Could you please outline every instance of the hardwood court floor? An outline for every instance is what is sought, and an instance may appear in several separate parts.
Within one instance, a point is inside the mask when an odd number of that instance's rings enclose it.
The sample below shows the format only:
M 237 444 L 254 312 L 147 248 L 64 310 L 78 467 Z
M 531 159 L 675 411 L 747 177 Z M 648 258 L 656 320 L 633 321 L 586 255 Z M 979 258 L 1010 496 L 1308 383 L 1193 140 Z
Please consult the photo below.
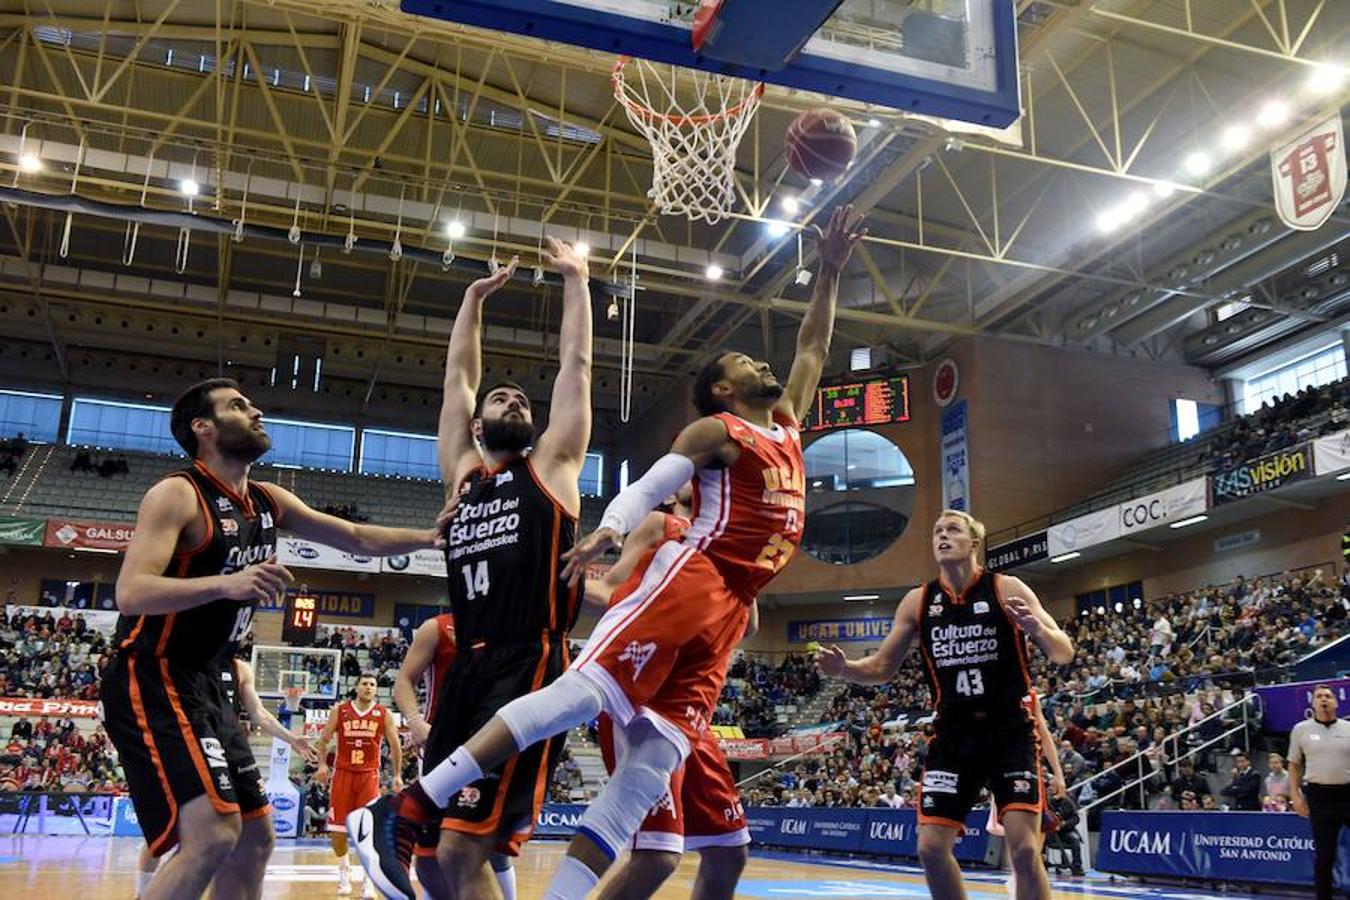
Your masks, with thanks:
M 30 900 L 131 900 L 134 872 L 141 842 L 131 837 L 0 837 L 0 898 L 26 898 Z M 920 872 L 913 867 L 860 864 L 824 864 L 782 854 L 755 853 L 736 896 L 748 900 L 809 900 L 816 898 L 856 899 L 928 897 Z M 264 895 L 269 900 L 306 900 L 336 897 L 336 870 L 330 850 L 309 840 L 299 845 L 283 841 L 270 864 Z M 1055 896 L 1064 900 L 1143 900 L 1202 900 L 1209 897 L 1238 898 L 1240 893 L 1219 894 L 1195 888 L 1165 889 L 1099 879 L 1056 879 Z M 538 841 L 528 845 L 518 864 L 520 900 L 539 899 L 564 849 L 563 843 Z M 697 855 L 688 853 L 679 869 L 658 894 L 659 900 L 688 899 L 697 865 Z M 1001 900 L 1006 894 L 1002 876 L 988 872 L 967 874 L 967 889 L 972 900 Z

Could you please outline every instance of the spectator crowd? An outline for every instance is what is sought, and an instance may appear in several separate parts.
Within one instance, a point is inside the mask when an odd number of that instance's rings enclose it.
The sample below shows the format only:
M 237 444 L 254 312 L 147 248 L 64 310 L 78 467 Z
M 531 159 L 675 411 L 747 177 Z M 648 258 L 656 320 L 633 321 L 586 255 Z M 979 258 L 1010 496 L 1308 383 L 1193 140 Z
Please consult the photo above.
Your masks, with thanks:
M 0 471 L 12 476 L 16 473 L 18 464 L 29 448 L 30 444 L 23 432 L 18 432 L 13 438 L 0 439 Z
M 1205 457 L 1212 459 L 1217 469 L 1227 469 L 1249 459 L 1290 447 L 1302 441 L 1338 431 L 1350 426 L 1350 379 L 1343 379 L 1320 387 L 1307 386 L 1296 393 L 1290 393 L 1264 402 L 1258 410 L 1241 418 L 1205 452 Z

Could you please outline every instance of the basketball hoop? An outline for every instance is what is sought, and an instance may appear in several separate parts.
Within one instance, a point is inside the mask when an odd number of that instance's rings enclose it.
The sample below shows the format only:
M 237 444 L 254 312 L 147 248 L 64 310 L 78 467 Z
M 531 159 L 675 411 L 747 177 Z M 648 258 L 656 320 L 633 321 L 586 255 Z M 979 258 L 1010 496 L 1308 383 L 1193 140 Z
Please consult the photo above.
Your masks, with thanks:
M 301 716 L 302 731 L 303 729 L 303 717 L 302 702 L 305 691 L 303 686 L 289 687 L 285 689 L 285 708 L 289 716 L 293 717 L 298 714 Z M 288 722 L 287 727 L 291 727 Z
M 653 183 L 648 195 L 663 214 L 682 214 L 689 218 L 715 224 L 735 206 L 735 165 L 737 148 L 763 95 L 764 84 L 704 72 L 690 71 L 683 88 L 677 82 L 676 67 L 670 66 L 668 74 L 646 60 L 621 56 L 611 71 L 615 96 L 636 128 L 644 134 L 652 145 L 654 162 Z

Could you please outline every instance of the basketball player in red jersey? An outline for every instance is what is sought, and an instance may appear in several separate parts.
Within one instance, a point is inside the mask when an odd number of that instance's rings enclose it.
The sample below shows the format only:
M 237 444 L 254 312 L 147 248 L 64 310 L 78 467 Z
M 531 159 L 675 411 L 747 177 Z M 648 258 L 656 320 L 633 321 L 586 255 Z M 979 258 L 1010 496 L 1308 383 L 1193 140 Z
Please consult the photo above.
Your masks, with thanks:
M 212 379 L 193 386 L 175 401 L 170 417 L 170 431 L 194 464 L 161 480 L 147 492 L 115 587 L 120 615 L 114 639 L 115 655 L 102 674 L 101 693 L 107 730 L 125 772 L 136 813 L 152 852 L 158 857 L 177 844 L 180 851 L 162 865 L 144 895 L 145 900 L 199 898 L 211 884 L 213 899 L 257 898 L 274 839 L 267 804 L 255 762 L 221 688 L 219 659 L 228 658 L 249 629 L 256 604 L 279 596 L 293 577 L 275 559 L 278 528 L 355 553 L 380 557 L 440 545 L 439 528 L 401 529 L 356 524 L 315 511 L 286 489 L 250 480 L 250 466 L 272 446 L 259 410 L 231 379 Z
M 919 852 L 931 894 L 939 900 L 964 900 L 965 892 L 953 848 L 964 827 L 964 821 L 982 789 L 990 787 L 1004 830 L 1019 900 L 1049 900 L 1051 887 L 1040 856 L 1040 835 L 1045 802 L 1034 708 L 1036 703 L 1027 662 L 1027 638 L 1055 664 L 1067 664 L 1074 656 L 1072 641 L 1043 608 L 1032 589 L 1016 577 L 986 572 L 978 563 L 985 527 L 964 511 L 945 510 L 933 525 L 932 546 L 940 577 L 907 593 L 897 608 L 892 629 L 875 653 L 852 661 L 834 644 L 817 652 L 817 666 L 823 674 L 862 684 L 882 684 L 892 679 L 917 640 L 936 714 L 920 791 Z
M 453 614 L 443 613 L 426 620 L 417 629 L 395 679 L 394 700 L 409 729 L 409 748 L 419 750 L 427 741 L 437 706 L 442 699 L 441 687 L 456 656 L 457 646 Z M 417 874 L 427 896 L 434 900 L 449 900 L 453 896 L 435 860 L 440 834 L 439 822 L 421 832 L 415 852 Z M 495 851 L 488 859 L 505 900 L 516 900 L 516 878 L 510 855 Z M 421 680 L 425 699 L 422 708 L 418 705 L 415 684 Z
M 730 900 L 748 857 L 749 833 L 735 781 L 715 735 L 709 729 L 694 743 L 684 764 L 672 774 L 669 790 L 651 810 L 635 834 L 629 858 L 610 876 L 599 896 L 600 900 L 645 900 L 652 897 L 678 866 L 683 850 L 698 850 L 701 858 L 690 900 Z M 625 540 L 621 556 L 602 578 L 586 580 L 586 606 L 603 610 L 623 596 L 618 591 L 636 567 L 645 566 L 645 560 L 662 541 L 681 539 L 692 523 L 688 517 L 692 491 L 687 485 L 658 510 L 649 514 Z M 615 732 L 610 717 L 600 716 L 600 744 L 607 769 L 612 775 L 617 763 Z M 752 605 L 746 640 L 758 630 L 758 604 Z
M 382 740 L 388 739 L 394 791 L 402 790 L 402 750 L 394 718 L 384 706 L 376 702 L 377 678 L 373 672 L 359 675 L 355 699 L 335 705 L 318 740 L 319 762 L 316 778 L 327 782 L 330 774 L 327 762 L 328 745 L 336 734 L 337 740 L 334 770 L 330 790 L 328 829 L 333 850 L 338 859 L 340 896 L 349 894 L 351 889 L 345 821 L 347 814 L 380 796 L 379 776 Z M 367 876 L 362 896 L 375 897 L 372 880 Z
M 419 826 L 433 817 L 449 796 L 510 756 L 607 711 L 624 733 L 627 749 L 607 787 L 582 816 L 576 836 L 545 897 L 556 900 L 585 897 L 668 787 L 669 779 L 706 728 L 724 681 L 731 651 L 744 634 L 753 599 L 787 562 L 803 532 L 805 485 L 798 421 L 810 407 L 830 345 L 840 273 L 863 233 L 850 208 L 837 209 L 817 242 L 822 269 L 798 334 L 797 351 L 785 389 L 765 363 L 734 352 L 721 353 L 700 372 L 694 384 L 694 403 L 703 416 L 679 434 L 671 451 L 609 505 L 599 528 L 561 556 L 568 562 L 563 576 L 579 582 L 587 562 L 622 541 L 660 501 L 694 479 L 694 523 L 682 540 L 663 542 L 643 571 L 634 573 L 596 627 L 583 654 L 551 685 L 503 706 L 479 731 L 369 821 L 371 848 L 389 882 L 385 896 L 413 900 L 406 871 L 409 846 Z

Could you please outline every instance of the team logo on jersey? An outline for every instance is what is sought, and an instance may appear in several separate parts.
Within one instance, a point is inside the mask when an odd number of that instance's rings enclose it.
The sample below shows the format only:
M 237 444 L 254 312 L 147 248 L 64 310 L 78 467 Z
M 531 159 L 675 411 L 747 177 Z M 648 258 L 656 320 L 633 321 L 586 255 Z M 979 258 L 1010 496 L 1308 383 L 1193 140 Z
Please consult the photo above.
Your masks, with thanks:
M 481 792 L 478 788 L 470 787 L 466 787 L 459 792 L 459 796 L 457 802 L 458 806 L 472 809 L 478 806 L 481 799 Z
M 930 796 L 924 796 L 922 801 L 922 805 L 925 809 L 930 808 L 934 806 L 934 799 Z
M 1013 792 L 1022 794 L 1029 793 L 1031 789 L 1031 785 L 1029 781 L 1025 779 L 1015 779 L 1013 782 Z
M 201 747 L 206 758 L 208 766 L 212 768 L 228 768 L 224 747 L 218 739 L 210 737 L 202 737 L 200 741 Z
M 274 528 L 274 520 L 272 514 L 269 512 L 263 511 L 260 515 L 260 524 L 263 529 L 270 529 Z
M 633 666 L 633 681 L 637 681 L 641 676 L 642 671 L 648 663 L 656 651 L 656 646 L 655 642 L 640 643 L 632 640 L 618 658 L 618 662 L 631 662 Z
M 222 533 L 228 536 L 238 536 L 239 528 L 237 521 L 233 518 L 221 518 L 221 527 Z
M 976 601 L 973 605 L 973 611 L 975 615 L 983 614 L 987 614 L 990 610 L 988 602 L 984 601 Z
M 668 789 L 653 807 L 650 811 L 649 815 L 655 815 L 663 812 L 669 814 L 672 818 L 676 817 L 676 810 L 673 795 Z
M 216 504 L 219 511 L 223 513 L 233 512 L 233 502 L 228 497 L 218 497 L 216 500 Z
M 225 791 L 229 791 L 233 789 L 233 786 L 228 771 L 219 773 L 217 780 L 220 790 Z
M 931 616 L 940 616 L 943 611 L 943 605 L 940 603 L 935 603 L 930 605 L 929 611 Z
M 514 480 L 512 471 L 503 471 L 495 476 L 495 485 L 499 487 L 505 484 L 512 482 Z
M 929 770 L 924 773 L 922 788 L 924 794 L 935 793 L 957 794 L 958 773 L 936 770 Z

